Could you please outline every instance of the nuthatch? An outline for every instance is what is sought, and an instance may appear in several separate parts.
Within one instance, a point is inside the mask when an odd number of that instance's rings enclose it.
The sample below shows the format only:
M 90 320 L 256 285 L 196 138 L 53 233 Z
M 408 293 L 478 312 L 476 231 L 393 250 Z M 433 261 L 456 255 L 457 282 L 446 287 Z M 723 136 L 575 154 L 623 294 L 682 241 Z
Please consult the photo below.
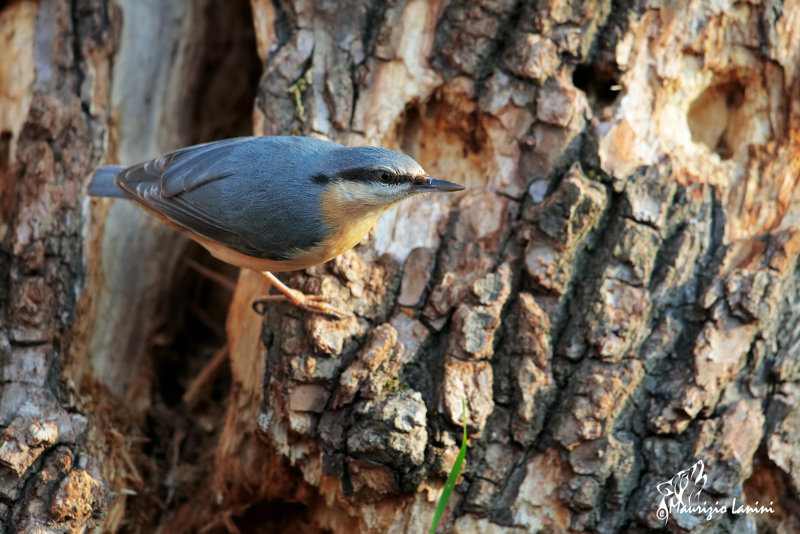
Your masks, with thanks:
M 302 269 L 328 261 L 356 245 L 372 227 L 379 215 L 403 199 L 425 192 L 450 192 L 465 189 L 460 185 L 428 177 L 420 165 L 408 156 L 380 147 L 352 147 L 308 137 L 244 137 L 207 143 L 180 149 L 150 161 L 129 167 L 105 166 L 95 172 L 89 185 L 89 195 L 129 198 L 174 228 L 184 232 L 221 260 L 234 265 L 263 272 L 287 300 L 307 310 L 337 316 L 350 315 L 326 303 L 324 297 L 305 295 L 286 286 L 270 273 Z M 254 305 L 276 298 L 262 297 Z

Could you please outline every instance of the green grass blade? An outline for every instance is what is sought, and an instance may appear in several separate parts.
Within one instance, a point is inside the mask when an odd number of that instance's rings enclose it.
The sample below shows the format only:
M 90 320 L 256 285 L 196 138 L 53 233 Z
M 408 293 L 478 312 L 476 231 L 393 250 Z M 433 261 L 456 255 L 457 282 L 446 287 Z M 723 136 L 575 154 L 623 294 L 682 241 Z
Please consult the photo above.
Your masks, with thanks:
M 458 456 L 449 474 L 439 499 L 433 520 L 430 530 L 430 534 L 434 534 L 438 525 L 438 523 L 448 503 L 455 486 L 465 458 L 467 447 L 467 416 L 465 400 L 462 397 L 462 409 L 463 435 L 461 447 Z

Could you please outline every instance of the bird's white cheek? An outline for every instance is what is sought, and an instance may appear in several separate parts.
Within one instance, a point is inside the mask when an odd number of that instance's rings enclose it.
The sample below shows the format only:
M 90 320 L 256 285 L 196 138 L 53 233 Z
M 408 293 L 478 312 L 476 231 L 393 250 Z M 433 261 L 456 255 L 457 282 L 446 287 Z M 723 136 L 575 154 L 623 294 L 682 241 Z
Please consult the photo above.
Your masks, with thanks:
M 343 182 L 336 185 L 340 191 L 342 200 L 346 202 L 353 202 L 358 199 L 363 198 L 364 192 L 360 190 L 359 185 L 361 184 L 356 184 L 347 182 Z
M 343 200 L 346 202 L 351 202 L 363 205 L 378 205 L 386 203 L 386 199 L 381 197 L 373 188 L 366 184 L 349 182 L 341 184 L 340 188 Z

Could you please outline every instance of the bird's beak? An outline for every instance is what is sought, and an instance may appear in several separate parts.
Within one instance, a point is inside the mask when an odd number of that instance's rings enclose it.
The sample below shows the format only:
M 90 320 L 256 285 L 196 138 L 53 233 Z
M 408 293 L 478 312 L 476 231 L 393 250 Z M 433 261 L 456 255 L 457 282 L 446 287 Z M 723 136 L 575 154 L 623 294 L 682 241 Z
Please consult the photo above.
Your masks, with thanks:
M 464 186 L 454 183 L 429 177 L 425 177 L 424 182 L 416 184 L 414 188 L 416 192 L 452 192 L 464 190 Z

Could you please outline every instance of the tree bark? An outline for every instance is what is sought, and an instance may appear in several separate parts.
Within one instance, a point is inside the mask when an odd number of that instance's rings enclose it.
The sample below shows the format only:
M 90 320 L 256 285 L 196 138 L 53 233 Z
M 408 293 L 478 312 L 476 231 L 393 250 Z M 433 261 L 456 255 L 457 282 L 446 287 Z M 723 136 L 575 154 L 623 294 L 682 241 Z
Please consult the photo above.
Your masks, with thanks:
M 664 527 L 670 532 L 790 532 L 800 530 L 800 408 L 798 229 L 800 7 L 790 3 L 437 1 L 309 2 L 257 0 L 247 3 L 24 0 L 0 10 L 0 44 L 19 53 L 0 59 L 0 276 L 0 373 L 0 510 L 7 530 L 182 532 L 420 532 L 428 529 L 446 476 L 455 459 L 465 418 L 470 438 L 466 466 L 439 530 L 457 532 L 643 532 Z M 122 202 L 95 201 L 82 210 L 85 178 L 100 161 L 131 163 L 181 145 L 245 132 L 317 135 L 347 144 L 377 144 L 409 153 L 433 175 L 466 185 L 466 192 L 408 202 L 382 217 L 368 239 L 328 264 L 284 276 L 292 287 L 329 296 L 356 317 L 337 321 L 276 303 L 262 319 L 249 304 L 270 289 L 258 273 L 241 272 L 231 298 L 206 257 Z M 665 491 L 686 480 L 718 512 L 659 511 Z M 771 511 L 734 513 L 734 504 L 758 502 Z M 680 474 L 701 460 L 705 480 Z M 209 381 L 227 351 L 231 370 Z M 215 331 L 225 320 L 227 349 Z M 199 369 L 216 352 L 211 372 Z
M 0 294 L 0 428 L 0 514 L 4 532 L 35 532 L 80 530 L 99 524 L 110 503 L 102 456 L 85 440 L 95 427 L 88 412 L 78 407 L 84 403 L 75 396 L 75 382 L 61 377 L 61 371 L 70 365 L 70 346 L 82 335 L 78 329 L 78 301 L 87 278 L 80 251 L 84 219 L 82 181 L 102 157 L 108 106 L 109 63 L 113 53 L 114 11 L 99 3 L 19 1 L 3 6 L 0 16 L 2 63 L 0 78 L 0 139 L 0 193 L 3 202 L 0 211 L 0 276 L 3 284 Z

